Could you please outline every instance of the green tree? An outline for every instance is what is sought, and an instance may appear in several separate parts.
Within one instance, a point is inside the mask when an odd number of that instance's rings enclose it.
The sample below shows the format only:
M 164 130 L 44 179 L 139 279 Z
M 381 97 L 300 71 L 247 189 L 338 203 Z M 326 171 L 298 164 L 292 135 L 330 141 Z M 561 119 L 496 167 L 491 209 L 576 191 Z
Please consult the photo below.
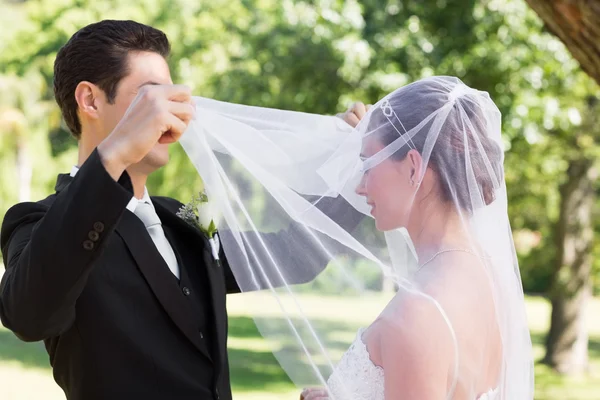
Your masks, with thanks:
M 552 305 L 551 327 L 547 338 L 545 362 L 560 372 L 574 374 L 586 371 L 588 363 L 588 337 L 582 321 L 592 290 L 591 274 L 593 269 L 594 237 L 594 210 L 598 210 L 598 187 L 597 182 L 600 171 L 599 159 L 600 151 L 600 125 L 598 119 L 598 98 L 594 91 L 588 91 L 589 96 L 580 107 L 583 111 L 583 124 L 577 129 L 573 130 L 565 141 L 564 159 L 567 163 L 566 178 L 562 183 L 559 191 L 561 199 L 560 214 L 554 229 L 557 252 L 554 264 L 550 294 Z M 583 69 L 595 82 L 600 82 L 600 60 L 598 56 L 598 33 L 595 25 L 600 19 L 600 9 L 592 2 L 572 2 L 527 0 L 532 9 L 536 11 L 550 31 L 560 38 Z M 594 88 L 594 83 L 586 82 Z

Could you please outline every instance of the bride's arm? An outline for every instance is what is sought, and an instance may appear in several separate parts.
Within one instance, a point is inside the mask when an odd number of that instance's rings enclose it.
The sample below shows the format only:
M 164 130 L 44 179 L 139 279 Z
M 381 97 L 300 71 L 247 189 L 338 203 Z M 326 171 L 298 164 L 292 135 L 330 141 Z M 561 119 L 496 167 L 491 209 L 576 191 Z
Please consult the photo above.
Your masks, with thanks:
M 381 321 L 380 338 L 380 358 L 385 378 L 385 400 L 409 399 L 434 400 L 446 399 L 448 392 L 451 388 L 454 375 L 453 363 L 455 355 L 455 346 L 451 330 L 436 304 L 432 300 L 421 295 L 412 296 L 401 303 L 401 309 Z

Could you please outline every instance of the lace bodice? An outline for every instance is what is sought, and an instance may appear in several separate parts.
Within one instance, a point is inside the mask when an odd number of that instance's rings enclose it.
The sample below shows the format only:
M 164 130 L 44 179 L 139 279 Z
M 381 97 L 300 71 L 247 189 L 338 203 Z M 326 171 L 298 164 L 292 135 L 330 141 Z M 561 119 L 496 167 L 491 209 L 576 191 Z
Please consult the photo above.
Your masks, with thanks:
M 370 359 L 366 346 L 362 340 L 362 334 L 365 329 L 360 329 L 354 341 L 344 355 L 334 370 L 327 383 L 330 397 L 334 400 L 357 400 L 361 399 L 380 400 L 384 400 L 384 373 L 382 368 L 374 364 Z
M 376 365 L 371 360 L 366 346 L 362 339 L 362 335 L 365 329 L 360 329 L 354 341 L 342 358 L 334 370 L 327 383 L 330 398 L 334 400 L 385 400 L 384 395 L 384 369 Z M 491 390 L 487 393 L 479 396 L 477 400 L 494 400 L 497 396 L 497 390 Z

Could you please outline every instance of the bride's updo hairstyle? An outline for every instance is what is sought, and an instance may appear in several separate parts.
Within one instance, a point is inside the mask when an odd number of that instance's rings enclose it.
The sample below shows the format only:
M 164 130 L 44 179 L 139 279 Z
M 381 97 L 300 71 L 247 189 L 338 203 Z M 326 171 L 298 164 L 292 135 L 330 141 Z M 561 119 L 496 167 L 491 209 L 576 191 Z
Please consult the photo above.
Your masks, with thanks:
M 469 213 L 482 206 L 491 204 L 496 199 L 496 190 L 504 183 L 503 170 L 503 153 L 499 139 L 489 136 L 494 130 L 487 126 L 483 113 L 489 99 L 488 94 L 469 88 L 456 78 L 444 77 L 444 80 L 432 79 L 417 81 L 390 94 L 387 98 L 392 111 L 389 116 L 384 115 L 385 111 L 373 113 L 367 130 L 375 133 L 384 146 L 388 146 L 402 136 L 408 134 L 407 140 L 411 145 L 403 145 L 389 157 L 395 160 L 403 160 L 412 146 L 421 154 L 428 168 L 432 169 L 438 178 L 442 199 L 455 204 Z M 422 124 L 430 115 L 444 107 L 452 107 L 440 129 L 431 129 L 437 118 L 432 118 L 427 122 Z M 437 133 L 438 137 L 429 137 Z M 473 172 L 469 177 L 467 171 Z

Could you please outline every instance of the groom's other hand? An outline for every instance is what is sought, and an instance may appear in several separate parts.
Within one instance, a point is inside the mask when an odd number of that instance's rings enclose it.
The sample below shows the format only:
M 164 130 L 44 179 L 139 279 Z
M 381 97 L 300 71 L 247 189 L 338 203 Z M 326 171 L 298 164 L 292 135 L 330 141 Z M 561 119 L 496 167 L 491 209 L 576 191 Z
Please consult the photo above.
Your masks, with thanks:
M 106 139 L 99 144 L 98 149 L 103 165 L 109 173 L 116 181 L 128 167 L 141 161 L 153 148 L 158 143 L 173 143 L 179 140 L 194 115 L 195 109 L 192 103 L 190 87 L 182 85 L 148 85 L 142 87 L 128 108 L 123 117 Z
M 300 400 L 325 400 L 329 399 L 328 393 L 326 389 L 320 388 L 308 388 L 303 390 L 300 396 Z
M 366 105 L 361 102 L 356 102 L 350 106 L 346 112 L 338 114 L 337 116 L 353 127 L 356 127 L 368 111 L 371 105 Z

